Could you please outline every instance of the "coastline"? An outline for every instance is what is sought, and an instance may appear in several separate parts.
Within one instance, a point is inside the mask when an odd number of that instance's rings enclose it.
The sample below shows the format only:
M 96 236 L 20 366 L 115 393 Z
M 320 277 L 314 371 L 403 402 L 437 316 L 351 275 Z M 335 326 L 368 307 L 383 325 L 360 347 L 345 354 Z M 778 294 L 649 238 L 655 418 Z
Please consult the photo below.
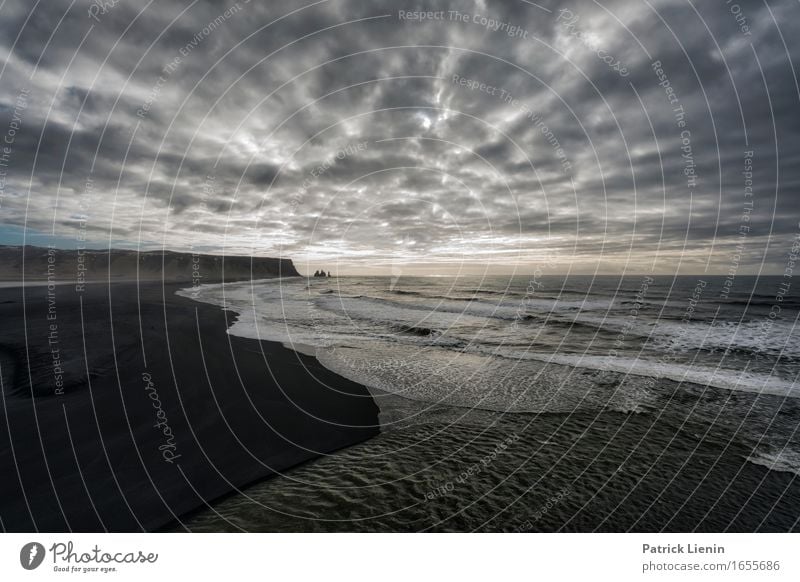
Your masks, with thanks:
M 5 477 L 0 485 L 0 514 L 4 531 L 153 531 L 266 477 L 377 435 L 379 410 L 366 388 L 332 373 L 313 358 L 276 343 L 236 337 L 226 333 L 235 315 L 218 307 L 175 295 L 176 290 L 190 286 L 186 282 L 166 283 L 158 282 L 87 283 L 81 293 L 73 287 L 58 286 L 50 299 L 46 286 L 0 288 L 0 344 L 3 385 L 0 406 L 5 427 L 0 433 L 0 470 Z
M 232 289 L 204 288 L 200 299 L 241 313 L 230 333 L 253 338 L 279 331 L 296 343 L 326 338 L 316 355 L 329 368 L 369 387 L 380 407 L 384 430 L 375 438 L 263 482 L 191 516 L 180 525 L 196 532 L 397 532 L 428 531 L 543 532 L 572 531 L 711 532 L 796 531 L 800 493 L 795 456 L 800 398 L 661 377 L 654 368 L 648 377 L 555 362 L 546 366 L 536 359 L 523 359 L 511 349 L 507 358 L 487 358 L 497 336 L 557 354 L 584 349 L 624 351 L 614 341 L 627 318 L 627 306 L 614 308 L 607 292 L 623 286 L 626 296 L 639 288 L 638 278 L 594 283 L 601 289 L 566 299 L 562 305 L 546 301 L 547 287 L 530 309 L 533 315 L 571 315 L 570 321 L 548 325 L 553 339 L 539 338 L 542 318 L 511 335 L 506 331 L 516 315 L 516 301 L 527 292 L 525 279 L 515 285 L 444 281 L 436 286 L 425 280 L 404 279 L 402 288 L 392 290 L 386 278 L 341 279 L 309 289 L 305 281 Z M 681 289 L 665 293 L 653 285 L 649 295 L 665 303 L 656 323 L 668 347 L 682 337 L 686 346 L 726 339 L 708 326 L 709 315 L 697 306 L 696 324 L 684 335 L 670 323 L 684 316 L 684 303 L 668 301 L 670 296 L 689 297 L 697 282 L 690 276 Z M 506 299 L 487 317 L 486 304 L 474 300 L 475 289 Z M 585 324 L 568 337 L 565 331 L 580 304 Z M 687 367 L 720 363 L 711 356 L 703 358 L 675 357 Z M 656 363 L 663 353 L 655 349 L 641 356 L 646 342 L 633 343 L 644 362 Z M 712 316 L 735 321 L 736 309 L 709 310 Z M 476 320 L 477 316 L 490 332 L 484 338 L 472 336 Z M 637 320 L 647 334 L 652 318 L 644 311 Z M 485 351 L 478 354 L 462 349 L 459 339 Z M 610 311 L 598 326 L 592 315 Z M 746 354 L 748 342 L 737 342 Z

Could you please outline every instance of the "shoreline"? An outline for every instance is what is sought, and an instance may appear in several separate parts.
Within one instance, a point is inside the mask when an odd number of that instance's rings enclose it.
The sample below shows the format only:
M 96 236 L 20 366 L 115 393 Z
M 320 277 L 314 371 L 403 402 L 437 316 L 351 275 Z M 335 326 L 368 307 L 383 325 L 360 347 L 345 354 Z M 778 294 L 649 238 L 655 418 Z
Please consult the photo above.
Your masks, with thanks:
M 0 485 L 0 514 L 5 531 L 154 531 L 170 525 L 182 517 L 270 476 L 378 435 L 378 409 L 367 388 L 334 374 L 313 358 L 275 343 L 228 335 L 234 313 L 175 294 L 191 282 L 133 282 L 87 284 L 83 293 L 60 285 L 49 302 L 46 286 L 0 287 L 0 344 L 3 385 L 0 406 L 7 426 L 0 433 L 0 469 L 7 477 Z

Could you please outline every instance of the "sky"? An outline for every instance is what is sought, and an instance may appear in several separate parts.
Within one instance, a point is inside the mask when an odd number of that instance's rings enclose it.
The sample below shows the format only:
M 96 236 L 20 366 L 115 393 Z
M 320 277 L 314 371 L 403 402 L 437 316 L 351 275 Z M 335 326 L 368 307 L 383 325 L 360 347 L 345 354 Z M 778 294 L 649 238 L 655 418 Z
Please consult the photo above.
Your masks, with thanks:
M 289 257 L 303 270 L 322 268 L 341 274 L 661 273 L 784 274 L 800 234 L 800 87 L 800 4 L 790 0 L 689 2 L 684 0 L 550 2 L 461 0 L 425 2 L 319 0 L 314 2 L 5 0 L 0 13 L 0 243 L 102 248 L 116 247 Z

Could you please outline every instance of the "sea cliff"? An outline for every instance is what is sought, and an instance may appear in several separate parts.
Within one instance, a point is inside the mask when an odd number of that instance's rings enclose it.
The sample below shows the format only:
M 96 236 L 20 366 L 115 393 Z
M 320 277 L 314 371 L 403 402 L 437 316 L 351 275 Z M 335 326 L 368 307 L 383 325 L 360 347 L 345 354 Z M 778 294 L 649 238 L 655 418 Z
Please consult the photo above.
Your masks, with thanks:
M 300 276 L 290 259 L 280 258 L 188 253 L 165 250 L 140 252 L 123 249 L 89 250 L 68 250 L 29 246 L 0 246 L 0 281 L 19 281 L 54 280 L 62 282 L 74 281 L 79 285 L 86 282 L 114 280 L 163 280 L 173 282 L 190 282 L 194 284 L 276 277 Z

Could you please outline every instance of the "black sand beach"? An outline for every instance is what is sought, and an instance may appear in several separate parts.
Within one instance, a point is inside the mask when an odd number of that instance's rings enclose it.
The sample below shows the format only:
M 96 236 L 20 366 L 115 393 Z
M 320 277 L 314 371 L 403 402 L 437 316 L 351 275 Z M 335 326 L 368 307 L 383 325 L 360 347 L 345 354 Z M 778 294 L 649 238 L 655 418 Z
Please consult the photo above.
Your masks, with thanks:
M 138 283 L 86 284 L 82 293 L 72 285 L 58 285 L 50 297 L 47 286 L 0 288 L 0 365 L 2 369 L 2 429 L 0 433 L 0 526 L 3 531 L 152 531 L 245 485 L 298 464 L 377 435 L 377 408 L 367 390 L 324 369 L 316 360 L 273 343 L 237 338 L 225 333 L 235 315 L 173 294 L 187 283 Z

